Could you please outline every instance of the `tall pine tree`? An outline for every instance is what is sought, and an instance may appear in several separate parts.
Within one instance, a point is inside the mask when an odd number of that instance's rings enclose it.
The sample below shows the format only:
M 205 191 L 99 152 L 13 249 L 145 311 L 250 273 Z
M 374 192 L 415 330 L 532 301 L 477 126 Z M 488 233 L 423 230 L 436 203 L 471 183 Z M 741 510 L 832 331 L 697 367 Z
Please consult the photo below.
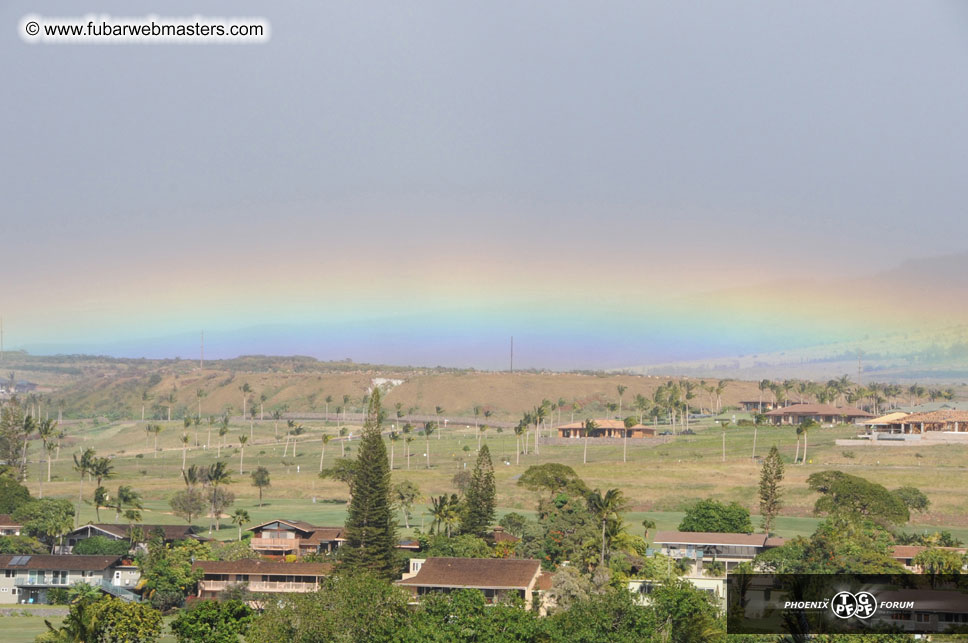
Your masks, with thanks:
M 396 528 L 391 509 L 391 476 L 386 448 L 381 435 L 381 426 L 383 418 L 379 389 L 375 388 L 370 399 L 357 459 L 355 473 L 351 486 L 351 500 L 345 525 L 345 544 L 341 547 L 343 571 L 353 572 L 368 572 L 377 577 L 389 580 L 397 577 L 398 567 L 396 557 Z
M 768 534 L 772 532 L 775 519 L 781 506 L 781 492 L 779 485 L 784 475 L 784 466 L 777 447 L 774 445 L 764 461 L 759 485 L 760 507 L 763 531 Z
M 462 532 L 484 537 L 495 516 L 495 492 L 494 469 L 487 445 L 481 447 L 465 499 L 465 513 L 462 528 Z

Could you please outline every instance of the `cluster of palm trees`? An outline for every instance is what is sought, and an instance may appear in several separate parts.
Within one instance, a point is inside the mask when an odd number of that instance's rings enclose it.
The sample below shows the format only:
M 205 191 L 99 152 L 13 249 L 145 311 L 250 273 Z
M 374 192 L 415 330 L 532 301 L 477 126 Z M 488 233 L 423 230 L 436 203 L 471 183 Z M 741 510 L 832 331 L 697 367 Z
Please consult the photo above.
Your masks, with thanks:
M 98 456 L 93 448 L 87 448 L 80 455 L 74 454 L 74 470 L 79 473 L 79 483 L 78 510 L 75 515 L 76 520 L 80 513 L 80 504 L 83 500 L 83 484 L 86 476 L 88 480 L 92 480 L 96 483 L 93 499 L 97 520 L 100 521 L 100 508 L 115 508 L 115 520 L 119 519 L 122 514 L 131 523 L 141 521 L 141 511 L 143 507 L 141 496 L 128 485 L 119 485 L 117 492 L 112 500 L 103 484 L 105 480 L 116 476 L 110 457 Z
M 843 404 L 859 406 L 875 414 L 888 408 L 895 408 L 905 401 L 911 405 L 927 400 L 933 401 L 954 399 L 954 391 L 949 388 L 936 388 L 928 389 L 916 383 L 905 388 L 901 385 L 873 382 L 863 385 L 853 383 L 847 374 L 835 379 L 831 379 L 824 383 L 805 380 L 791 379 L 780 381 L 763 380 L 758 383 L 762 403 L 764 393 L 769 392 L 773 407 L 782 406 L 793 401 L 801 403 L 811 400 L 824 404 Z

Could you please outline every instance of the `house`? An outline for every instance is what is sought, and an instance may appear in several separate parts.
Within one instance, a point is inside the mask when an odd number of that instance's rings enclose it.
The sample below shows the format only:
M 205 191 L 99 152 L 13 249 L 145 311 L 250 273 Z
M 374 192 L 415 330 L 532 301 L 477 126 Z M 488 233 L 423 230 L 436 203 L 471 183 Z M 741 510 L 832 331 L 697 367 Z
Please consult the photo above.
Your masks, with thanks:
M 925 546 L 899 545 L 892 546 L 892 557 L 901 564 L 909 571 L 916 573 L 922 573 L 920 566 L 915 564 L 914 559 L 922 552 L 933 548 Z M 955 552 L 962 555 L 968 552 L 968 549 L 961 547 L 938 547 L 934 549 L 941 549 Z
M 772 400 L 741 400 L 739 403 L 741 407 L 744 411 L 760 413 L 772 410 L 777 406 Z
M 891 431 L 906 434 L 923 434 L 930 431 L 943 432 L 964 433 L 968 432 L 968 411 L 946 409 L 923 413 L 915 413 L 893 420 L 890 424 Z
M 512 545 L 520 541 L 520 539 L 512 534 L 506 532 L 504 528 L 500 526 L 495 526 L 490 535 L 490 539 L 494 544 L 505 543 Z
M 781 408 L 775 409 L 765 414 L 769 421 L 777 425 L 787 424 L 798 425 L 809 419 L 813 420 L 821 424 L 856 423 L 861 420 L 872 418 L 874 414 L 852 407 L 836 407 L 831 405 L 814 403 L 800 403 Z
M 781 546 L 785 542 L 783 538 L 769 537 L 765 534 L 718 533 L 700 532 L 657 531 L 654 538 L 652 553 L 660 553 L 675 560 L 688 559 L 694 562 L 687 576 L 702 577 L 704 563 L 717 561 L 724 563 L 724 570 L 728 572 L 741 563 L 751 561 L 757 555 L 773 547 Z
M 204 573 L 198 584 L 198 598 L 215 598 L 228 587 L 242 585 L 246 586 L 249 591 L 263 593 L 306 593 L 318 590 L 323 578 L 329 574 L 333 565 L 326 563 L 284 562 L 246 559 L 235 561 L 196 561 L 193 565 L 193 570 L 200 570 Z
M 882 416 L 862 421 L 860 424 L 866 427 L 866 434 L 871 435 L 878 433 L 900 433 L 899 421 L 908 416 L 910 414 L 903 412 L 893 412 Z
M 132 591 L 140 580 L 140 571 L 133 561 L 116 556 L 40 555 L 0 555 L 0 604 L 29 603 L 48 603 L 48 590 L 56 588 L 69 588 L 74 582 L 85 582 L 113 595 L 132 602 L 140 599 Z
M 724 574 L 713 577 L 703 576 L 685 576 L 684 579 L 688 581 L 698 589 L 704 592 L 719 606 L 720 610 L 725 610 L 727 594 L 726 576 Z M 648 605 L 650 601 L 650 594 L 656 589 L 661 586 L 661 582 L 650 579 L 630 579 L 627 584 L 628 589 L 635 595 L 636 602 L 642 605 Z
M 61 554 L 69 554 L 77 543 L 93 536 L 100 536 L 113 540 L 131 540 L 133 535 L 135 541 L 134 546 L 142 545 L 155 536 L 161 536 L 166 543 L 189 539 L 208 540 L 196 534 L 194 526 L 188 525 L 115 524 L 97 523 L 92 523 L 78 527 L 65 536 L 65 544 L 58 548 Z
M 249 545 L 254 551 L 267 556 L 303 555 L 313 553 L 329 553 L 338 548 L 346 540 L 343 536 L 343 527 L 324 527 L 297 520 L 278 519 L 255 526 L 248 530 L 254 533 Z
M 20 535 L 21 533 L 22 525 L 15 521 L 10 514 L 0 514 L 0 536 L 5 536 Z
M 571 438 L 575 439 L 584 438 L 587 432 L 589 438 L 624 438 L 627 430 L 627 438 L 651 438 L 656 436 L 656 428 L 638 424 L 626 430 L 624 421 L 607 419 L 596 419 L 592 421 L 598 426 L 590 431 L 586 430 L 584 422 L 574 422 L 557 427 L 558 438 Z
M 404 575 L 396 584 L 408 589 L 415 599 L 433 592 L 448 593 L 456 589 L 477 589 L 482 591 L 487 602 L 492 603 L 514 595 L 521 597 L 529 609 L 532 604 L 532 592 L 540 592 L 545 584 L 550 588 L 550 579 L 544 579 L 539 586 L 541 571 L 540 561 L 532 559 L 460 558 L 429 558 L 425 559 L 411 559 L 410 573 Z

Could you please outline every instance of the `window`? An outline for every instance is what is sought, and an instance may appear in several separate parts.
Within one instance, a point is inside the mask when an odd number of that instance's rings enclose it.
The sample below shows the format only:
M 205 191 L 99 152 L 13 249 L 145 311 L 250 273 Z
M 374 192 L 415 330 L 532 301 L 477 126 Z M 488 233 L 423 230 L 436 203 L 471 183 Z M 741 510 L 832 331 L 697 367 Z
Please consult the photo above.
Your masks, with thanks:
M 14 570 L 9 569 L 5 570 L 5 577 L 9 578 L 14 577 L 15 577 L 16 573 L 15 570 Z
M 64 585 L 68 584 L 68 571 L 53 571 L 52 573 L 51 584 L 58 585 Z

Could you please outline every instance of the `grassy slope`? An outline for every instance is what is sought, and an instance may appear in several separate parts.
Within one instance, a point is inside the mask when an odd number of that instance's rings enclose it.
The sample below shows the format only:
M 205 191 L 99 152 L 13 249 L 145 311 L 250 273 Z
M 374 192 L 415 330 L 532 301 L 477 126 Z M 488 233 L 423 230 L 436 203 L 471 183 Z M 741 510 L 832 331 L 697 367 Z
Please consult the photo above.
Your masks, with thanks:
M 629 520 L 636 525 L 647 512 L 663 528 L 673 527 L 685 505 L 704 496 L 739 502 L 755 511 L 759 466 L 751 462 L 753 428 L 727 429 L 727 460 L 722 462 L 722 430 L 702 425 L 695 436 L 682 436 L 665 445 L 649 446 L 647 442 L 630 441 L 628 463 L 622 463 L 622 447 L 590 444 L 588 465 L 582 465 L 583 445 L 542 446 L 540 455 L 521 456 L 521 465 L 514 465 L 514 434 L 490 431 L 485 435 L 495 460 L 499 506 L 504 510 L 527 511 L 534 509 L 535 496 L 516 484 L 516 477 L 533 463 L 556 461 L 571 465 L 594 488 L 620 487 L 631 501 Z M 854 434 L 852 427 L 816 430 L 809 435 L 809 463 L 801 467 L 788 464 L 781 534 L 806 533 L 812 529 L 811 510 L 815 497 L 804 484 L 809 473 L 833 467 L 894 487 L 910 484 L 923 489 L 932 501 L 931 511 L 913 520 L 920 525 L 954 527 L 968 541 L 968 524 L 963 493 L 968 476 L 965 464 L 968 447 L 948 446 L 904 448 L 888 447 L 851 448 L 852 454 L 834 444 L 834 439 Z M 235 506 L 246 508 L 255 521 L 284 515 L 322 524 L 341 524 L 348 494 L 344 484 L 317 478 L 322 432 L 335 435 L 336 427 L 307 423 L 309 433 L 298 447 L 298 457 L 282 459 L 283 443 L 275 441 L 272 421 L 254 425 L 254 440 L 245 449 L 245 472 L 261 464 L 271 469 L 272 487 L 266 492 L 266 507 L 256 507 L 257 493 L 246 475 L 239 478 L 238 433 L 250 433 L 250 426 L 233 426 L 222 454 L 238 480 L 230 487 L 239 498 Z M 117 477 L 108 482 L 109 491 L 121 483 L 133 485 L 147 500 L 144 522 L 180 522 L 167 507 L 167 498 L 181 486 L 180 422 L 164 428 L 159 438 L 159 453 L 146 448 L 145 434 L 140 423 L 128 422 L 94 426 L 88 423 L 69 429 L 75 446 L 64 449 L 53 467 L 54 482 L 43 484 L 45 494 L 77 500 L 78 478 L 72 469 L 71 452 L 91 445 L 100 454 L 113 454 Z M 403 442 L 396 443 L 394 478 L 414 480 L 426 496 L 454 491 L 451 479 L 460 466 L 473 467 L 477 438 L 473 427 L 452 427 L 430 441 L 432 469 L 425 469 L 425 441 L 417 436 L 412 444 L 411 469 L 407 471 Z M 758 433 L 758 455 L 775 442 L 790 461 L 797 445 L 791 428 L 761 428 Z M 47 466 L 37 461 L 41 447 L 36 442 L 31 445 L 30 489 L 36 496 Z M 187 463 L 207 464 L 215 461 L 217 432 L 213 431 L 211 449 L 189 448 Z M 326 451 L 327 465 L 340 455 L 340 442 L 331 441 Z M 80 521 L 94 520 L 94 509 L 85 503 Z M 222 538 L 236 537 L 235 527 L 223 527 Z M 102 509 L 101 521 L 113 521 L 114 511 Z M 94 485 L 84 482 L 84 497 L 90 499 Z M 203 445 L 207 439 L 207 425 L 198 435 Z M 353 454 L 358 442 L 352 439 L 347 445 Z M 512 464 L 499 462 L 505 454 Z

